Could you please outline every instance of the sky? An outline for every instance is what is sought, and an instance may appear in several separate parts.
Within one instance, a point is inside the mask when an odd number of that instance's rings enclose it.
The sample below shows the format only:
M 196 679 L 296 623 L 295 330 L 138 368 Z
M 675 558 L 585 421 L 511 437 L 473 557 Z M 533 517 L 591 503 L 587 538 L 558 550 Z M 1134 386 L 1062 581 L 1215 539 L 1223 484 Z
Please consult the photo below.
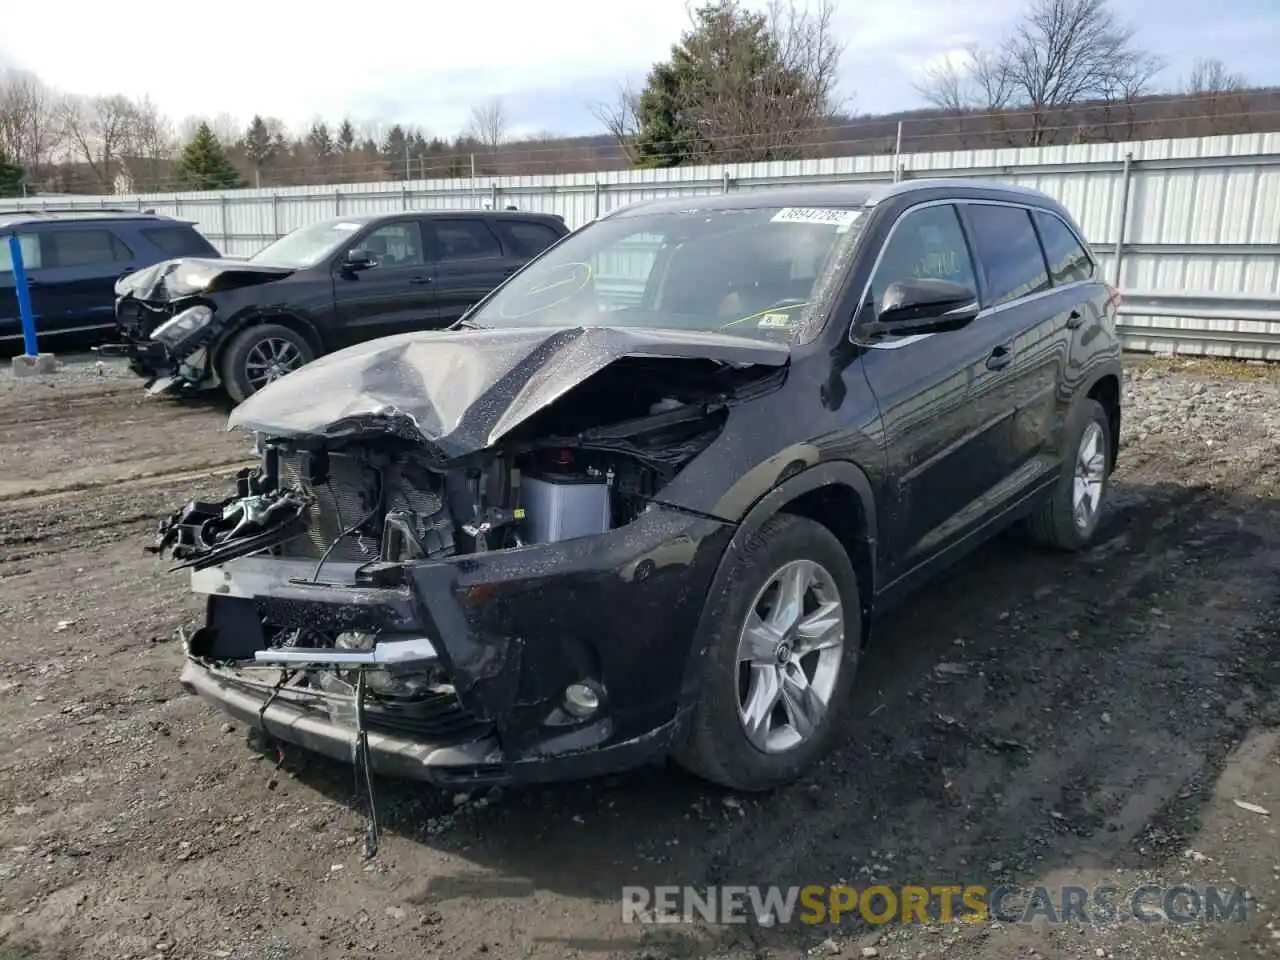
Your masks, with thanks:
M 301 4 L 294 0 L 223 0 L 214 7 L 177 8 L 168 0 L 132 0 L 127 4 L 77 5 L 70 30 L 65 8 L 54 4 L 9 4 L 0 43 L 0 64 L 30 70 L 64 93 L 149 95 L 172 120 L 228 114 L 242 123 L 256 113 L 280 118 L 297 130 L 316 117 L 413 124 L 437 135 L 452 136 L 466 126 L 472 105 L 501 97 L 512 135 L 603 133 L 594 108 L 616 99 L 623 84 L 639 89 L 651 63 L 665 57 L 688 22 L 686 0 L 539 0 L 491 0 L 479 4 L 384 0 L 370 8 Z M 838 34 L 845 42 L 840 93 L 855 113 L 885 113 L 925 105 L 912 85 L 924 67 L 974 42 L 993 43 L 1017 16 L 1020 0 L 838 0 Z M 1137 42 L 1169 62 L 1161 81 L 1173 84 L 1198 56 L 1216 57 L 1257 85 L 1280 85 L 1280 58 L 1273 55 L 1280 32 L 1280 2 L 1265 0 L 1111 0 L 1114 12 L 1137 27 Z

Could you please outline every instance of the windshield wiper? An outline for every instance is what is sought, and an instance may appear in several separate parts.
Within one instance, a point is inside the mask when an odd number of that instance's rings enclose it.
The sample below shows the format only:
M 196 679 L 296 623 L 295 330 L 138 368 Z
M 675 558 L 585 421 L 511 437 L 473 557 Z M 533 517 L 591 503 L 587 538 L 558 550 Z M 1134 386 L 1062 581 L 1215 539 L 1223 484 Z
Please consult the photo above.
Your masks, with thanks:
M 479 324 L 472 320 L 467 320 L 463 319 L 456 322 L 455 326 L 460 327 L 464 327 L 470 329 L 488 329 L 484 326 Z

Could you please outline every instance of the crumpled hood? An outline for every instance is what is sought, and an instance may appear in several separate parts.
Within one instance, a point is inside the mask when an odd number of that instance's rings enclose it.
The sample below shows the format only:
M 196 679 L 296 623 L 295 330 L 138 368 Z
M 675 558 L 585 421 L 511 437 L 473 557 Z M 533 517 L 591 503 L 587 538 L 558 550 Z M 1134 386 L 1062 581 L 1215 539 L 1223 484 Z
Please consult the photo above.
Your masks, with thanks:
M 116 297 L 130 296 L 142 300 L 167 300 L 271 281 L 291 275 L 295 271 L 289 268 L 229 259 L 199 258 L 190 257 L 167 260 L 126 275 L 117 281 L 114 290 Z
M 599 371 L 625 356 L 711 359 L 728 363 L 782 366 L 789 361 L 790 348 L 785 344 L 710 332 L 617 327 L 462 329 L 397 335 L 359 344 L 320 358 L 250 396 L 230 414 L 228 429 L 245 428 L 279 438 L 337 438 L 383 432 L 424 442 L 436 448 L 444 459 L 454 459 L 489 447 L 523 421 Z

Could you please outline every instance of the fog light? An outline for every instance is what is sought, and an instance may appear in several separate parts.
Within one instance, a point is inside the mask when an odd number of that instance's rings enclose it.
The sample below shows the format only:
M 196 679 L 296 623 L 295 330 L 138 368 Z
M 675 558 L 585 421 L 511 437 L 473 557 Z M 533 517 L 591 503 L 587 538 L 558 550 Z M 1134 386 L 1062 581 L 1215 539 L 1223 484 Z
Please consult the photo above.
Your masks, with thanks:
M 583 718 L 590 716 L 599 709 L 600 701 L 598 693 L 591 687 L 582 683 L 573 683 L 566 688 L 564 696 L 566 711 L 576 717 Z

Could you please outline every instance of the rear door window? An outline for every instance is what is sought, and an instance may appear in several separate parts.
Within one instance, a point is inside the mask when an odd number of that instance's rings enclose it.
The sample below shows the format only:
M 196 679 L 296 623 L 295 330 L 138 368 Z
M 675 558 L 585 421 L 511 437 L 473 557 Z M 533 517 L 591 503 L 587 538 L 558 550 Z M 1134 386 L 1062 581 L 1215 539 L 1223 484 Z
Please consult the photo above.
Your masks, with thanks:
M 423 226 L 433 241 L 432 245 L 439 260 L 443 262 L 462 260 L 470 260 L 503 257 L 503 251 L 497 238 L 481 219 L 438 220 L 432 219 L 424 222 Z
M 42 234 L 42 259 L 44 268 L 67 268 L 109 264 L 127 261 L 133 258 L 133 251 L 111 231 L 99 229 L 57 230 Z
M 559 239 L 560 234 L 547 225 L 530 221 L 497 220 L 498 228 L 505 233 L 509 248 L 517 256 L 531 259 Z
M 205 238 L 192 228 L 177 226 L 160 227 L 142 229 L 142 235 L 168 257 L 200 257 L 217 256 L 217 251 Z
M 1073 232 L 1056 216 L 1037 210 L 1034 215 L 1043 245 L 1053 283 L 1059 285 L 1086 280 L 1093 276 L 1094 266 L 1088 255 Z
M 966 217 L 972 227 L 975 252 L 986 282 L 986 306 L 995 306 L 1050 289 L 1050 280 L 1043 253 L 1028 210 L 1022 207 L 968 202 L 965 206 Z

